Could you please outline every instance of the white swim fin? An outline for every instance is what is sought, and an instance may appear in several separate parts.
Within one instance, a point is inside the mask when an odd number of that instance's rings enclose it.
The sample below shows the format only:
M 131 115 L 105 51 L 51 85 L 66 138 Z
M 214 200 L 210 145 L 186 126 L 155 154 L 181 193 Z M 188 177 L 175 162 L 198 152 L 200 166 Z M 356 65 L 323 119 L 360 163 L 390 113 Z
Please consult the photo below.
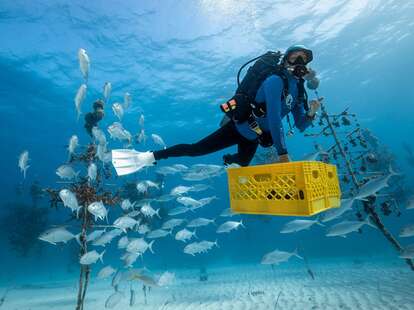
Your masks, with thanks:
M 148 151 L 146 152 L 139 152 L 134 150 L 128 149 L 117 149 L 112 151 L 112 163 L 119 177 L 120 176 L 130 174 L 138 171 L 144 167 L 151 166 L 155 163 L 155 159 L 153 153 Z

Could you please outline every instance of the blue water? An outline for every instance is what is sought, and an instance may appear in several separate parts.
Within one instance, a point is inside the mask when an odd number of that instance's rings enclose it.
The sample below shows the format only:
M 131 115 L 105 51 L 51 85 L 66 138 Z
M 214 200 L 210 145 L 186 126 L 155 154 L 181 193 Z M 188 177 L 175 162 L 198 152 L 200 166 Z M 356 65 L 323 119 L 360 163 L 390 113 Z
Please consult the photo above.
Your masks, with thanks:
M 180 1 L 5 1 L 0 2 L 0 139 L 1 143 L 0 168 L 0 218 L 15 214 L 13 226 L 3 220 L 0 229 L 2 270 L 0 280 L 6 286 L 15 283 L 73 278 L 75 283 L 78 272 L 77 246 L 73 240 L 67 246 L 52 246 L 36 239 L 38 234 L 53 225 L 64 224 L 70 214 L 61 205 L 56 209 L 50 208 L 47 196 L 39 199 L 36 208 L 45 207 L 46 217 L 44 229 L 25 236 L 27 252 L 24 256 L 9 243 L 10 235 L 21 233 L 23 227 L 30 227 L 31 219 L 14 213 L 16 203 L 33 209 L 30 188 L 36 180 L 42 188 L 61 188 L 55 169 L 67 160 L 67 145 L 71 135 L 77 134 L 82 146 L 91 141 L 83 128 L 83 117 L 97 98 L 101 97 L 103 84 L 107 81 L 112 83 L 111 104 L 122 99 L 125 92 L 131 93 L 132 105 L 122 120 L 124 127 L 134 134 L 139 133 L 138 119 L 142 110 L 145 117 L 145 131 L 148 136 L 153 133 L 160 135 L 168 146 L 196 141 L 215 130 L 222 117 L 218 105 L 232 96 L 236 86 L 236 73 L 244 62 L 268 50 L 283 50 L 293 43 L 301 43 L 310 47 L 314 54 L 313 66 L 321 80 L 320 92 L 330 113 L 338 113 L 348 107 L 394 156 L 395 169 L 404 174 L 403 183 L 406 197 L 413 194 L 413 158 L 408 159 L 403 142 L 414 148 L 413 136 L 414 94 L 411 78 L 413 64 L 411 52 L 414 47 L 414 5 L 409 1 Z M 345 238 L 327 238 L 323 227 L 315 226 L 308 231 L 284 235 L 279 234 L 282 225 L 293 218 L 258 216 L 241 216 L 247 227 L 217 238 L 213 227 L 200 228 L 200 239 L 219 240 L 220 247 L 194 258 L 182 252 L 183 245 L 168 237 L 155 243 L 154 254 L 145 253 L 144 261 L 137 260 L 137 267 L 144 265 L 150 269 L 162 269 L 245 264 L 258 264 L 264 254 L 276 248 L 292 251 L 299 245 L 305 248 L 309 260 L 321 261 L 326 260 L 351 261 L 356 259 L 379 260 L 409 268 L 380 232 L 365 227 L 362 234 L 354 233 Z M 201 217 L 214 218 L 229 205 L 226 174 L 204 182 L 212 185 L 215 189 L 195 194 L 196 198 L 214 195 L 220 197 L 198 213 Z M 87 97 L 82 106 L 83 114 L 78 122 L 73 100 L 82 79 L 76 54 L 79 48 L 85 48 L 91 60 Z M 197 158 L 175 158 L 162 161 L 158 165 L 184 164 L 188 166 L 200 163 L 222 165 L 222 154 L 234 152 L 235 148 Z M 414 211 L 406 210 L 403 199 L 400 217 L 394 212 L 388 217 L 379 212 L 387 228 L 396 236 L 402 226 L 413 222 Z M 287 143 L 291 158 L 299 160 L 304 154 L 312 152 L 314 139 L 296 133 Z M 133 176 L 108 181 L 108 189 L 115 192 L 124 181 L 155 180 L 154 168 L 150 168 Z M 121 143 L 109 139 L 106 128 L 117 119 L 107 103 L 104 120 L 98 125 L 106 132 L 110 148 L 123 147 Z M 29 151 L 30 166 L 25 180 L 17 167 L 18 156 L 24 149 Z M 107 250 L 104 262 L 121 267 L 120 253 L 114 242 Z M 178 185 L 190 185 L 176 176 L 166 176 L 165 192 Z M 135 144 L 134 148 L 141 151 L 158 149 L 149 138 L 146 146 Z M 120 215 L 118 207 L 109 212 L 110 223 Z M 410 244 L 410 238 L 399 239 L 402 245 Z M 345 218 L 356 219 L 351 212 Z

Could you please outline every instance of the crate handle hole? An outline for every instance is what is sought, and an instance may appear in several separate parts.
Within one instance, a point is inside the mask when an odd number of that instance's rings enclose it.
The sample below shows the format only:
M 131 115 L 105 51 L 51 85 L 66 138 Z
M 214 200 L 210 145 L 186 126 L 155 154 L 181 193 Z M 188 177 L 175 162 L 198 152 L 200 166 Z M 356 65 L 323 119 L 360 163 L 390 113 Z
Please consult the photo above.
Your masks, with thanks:
M 305 196 L 304 198 L 304 192 L 301 190 L 299 190 L 299 196 L 301 200 L 304 200 Z
M 313 178 L 316 178 L 314 179 L 318 178 L 319 174 L 320 173 L 316 170 L 313 170 L 312 173 Z
M 330 170 L 328 173 L 328 177 L 331 178 L 333 178 L 334 175 L 333 174 Z
M 271 181 L 271 174 L 255 174 L 253 177 L 255 181 L 260 182 L 267 182 Z

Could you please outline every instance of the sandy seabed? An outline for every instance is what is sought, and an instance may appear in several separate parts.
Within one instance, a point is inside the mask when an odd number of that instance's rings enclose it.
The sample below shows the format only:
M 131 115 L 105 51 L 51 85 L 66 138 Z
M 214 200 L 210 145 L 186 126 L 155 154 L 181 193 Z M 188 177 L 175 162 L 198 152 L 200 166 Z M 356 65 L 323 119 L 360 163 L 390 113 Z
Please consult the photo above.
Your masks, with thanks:
M 212 268 L 207 270 L 209 277 L 207 282 L 198 281 L 198 270 L 169 270 L 176 273 L 176 282 L 169 287 L 153 288 L 147 295 L 147 304 L 144 303 L 144 297 L 141 284 L 134 282 L 133 286 L 136 291 L 136 301 L 132 308 L 129 304 L 130 292 L 130 283 L 122 283 L 120 289 L 126 296 L 112 309 L 155 309 L 160 310 L 187 309 L 209 309 L 227 310 L 260 309 L 281 310 L 296 309 L 300 310 L 321 309 L 383 309 L 414 310 L 414 272 L 403 264 L 392 264 L 354 262 L 346 264 L 330 263 L 319 263 L 312 266 L 315 276 L 314 281 L 300 263 L 280 265 L 272 269 L 268 266 L 243 265 L 235 267 Z M 0 310 L 28 310 L 75 309 L 76 287 L 76 279 L 69 281 L 49 283 L 32 283 L 24 285 L 17 285 L 9 291 Z M 105 301 L 113 291 L 109 280 L 92 280 L 86 299 L 85 309 L 105 309 Z M 6 290 L 2 287 L 0 293 Z

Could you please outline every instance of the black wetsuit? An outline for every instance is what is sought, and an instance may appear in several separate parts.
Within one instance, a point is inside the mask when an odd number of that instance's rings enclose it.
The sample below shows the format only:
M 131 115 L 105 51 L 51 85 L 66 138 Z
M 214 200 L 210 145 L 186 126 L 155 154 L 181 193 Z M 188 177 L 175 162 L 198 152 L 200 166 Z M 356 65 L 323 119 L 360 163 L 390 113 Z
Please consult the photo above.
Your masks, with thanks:
M 230 121 L 208 136 L 193 144 L 178 144 L 163 150 L 154 151 L 154 157 L 156 160 L 163 159 L 170 157 L 193 156 L 199 156 L 209 154 L 226 148 L 234 145 L 238 145 L 238 152 L 233 155 L 225 155 L 224 160 L 226 164 L 236 163 L 242 166 L 248 166 L 253 158 L 258 146 L 258 140 L 250 140 L 242 136 L 238 131 L 233 121 Z

